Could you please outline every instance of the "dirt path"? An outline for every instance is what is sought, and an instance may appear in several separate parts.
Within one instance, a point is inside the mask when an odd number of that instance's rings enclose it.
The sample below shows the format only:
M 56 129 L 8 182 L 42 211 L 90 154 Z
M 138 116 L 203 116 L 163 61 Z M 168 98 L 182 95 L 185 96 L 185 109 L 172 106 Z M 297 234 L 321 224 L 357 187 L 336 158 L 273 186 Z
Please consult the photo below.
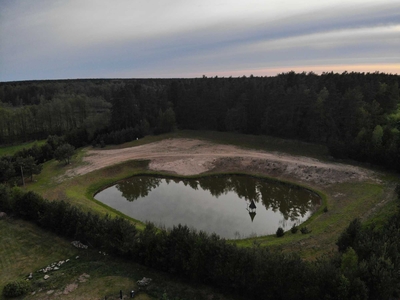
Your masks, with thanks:
M 374 178 L 373 172 L 361 168 L 343 164 L 325 162 L 305 157 L 296 157 L 285 154 L 246 149 L 228 145 L 214 144 L 206 141 L 191 139 L 169 139 L 129 148 L 110 150 L 89 150 L 84 158 L 85 164 L 71 170 L 66 174 L 70 177 L 80 175 L 128 160 L 147 159 L 151 161 L 149 166 L 150 170 L 163 171 L 181 175 L 194 175 L 212 171 L 243 171 L 268 175 L 280 178 L 294 179 L 303 182 L 311 182 L 324 185 L 334 183 L 349 181 L 360 181 Z

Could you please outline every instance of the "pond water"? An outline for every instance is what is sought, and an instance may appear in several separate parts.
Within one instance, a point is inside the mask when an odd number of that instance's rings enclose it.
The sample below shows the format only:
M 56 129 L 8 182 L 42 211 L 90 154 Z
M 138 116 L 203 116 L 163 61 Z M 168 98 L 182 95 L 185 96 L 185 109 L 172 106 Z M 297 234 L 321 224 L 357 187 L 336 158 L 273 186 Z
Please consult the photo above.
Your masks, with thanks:
M 146 176 L 139 176 L 124 180 L 96 194 L 95 199 L 131 217 L 144 222 L 149 221 L 160 227 L 171 228 L 175 225 L 180 224 L 209 233 L 215 233 L 224 238 L 231 239 L 244 238 L 272 234 L 281 226 L 284 230 L 289 230 L 293 224 L 299 224 L 305 221 L 317 208 L 320 203 L 320 197 L 315 193 L 303 188 L 274 181 L 247 176 L 235 175 L 233 176 L 213 176 L 194 179 L 165 178 Z

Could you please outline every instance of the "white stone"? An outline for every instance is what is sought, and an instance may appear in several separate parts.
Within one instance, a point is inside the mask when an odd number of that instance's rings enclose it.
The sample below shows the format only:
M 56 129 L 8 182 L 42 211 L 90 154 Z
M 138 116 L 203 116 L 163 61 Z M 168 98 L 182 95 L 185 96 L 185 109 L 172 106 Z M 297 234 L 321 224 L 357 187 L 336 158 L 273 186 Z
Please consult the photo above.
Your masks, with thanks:
M 46 281 L 50 276 L 49 275 L 45 275 L 44 278 Z

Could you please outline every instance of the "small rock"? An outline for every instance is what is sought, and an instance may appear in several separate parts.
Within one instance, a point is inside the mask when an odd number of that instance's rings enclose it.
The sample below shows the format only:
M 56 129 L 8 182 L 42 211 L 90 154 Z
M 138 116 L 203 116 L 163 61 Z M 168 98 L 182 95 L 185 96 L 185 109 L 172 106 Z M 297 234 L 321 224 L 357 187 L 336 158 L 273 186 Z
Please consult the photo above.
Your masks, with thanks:
M 77 248 L 87 249 L 88 247 L 88 246 L 83 244 L 79 241 L 74 241 L 70 243 Z
M 28 277 L 28 279 L 32 279 L 33 275 L 31 272 Z
M 6 218 L 7 216 L 8 215 L 4 212 L 0 212 L 0 220 L 2 218 Z
M 137 284 L 142 287 L 144 287 L 150 284 L 152 280 L 153 279 L 149 278 L 143 277 L 143 279 L 137 281 Z
M 44 278 L 46 281 L 50 276 L 49 275 L 45 275 Z
M 50 290 L 48 291 L 47 292 L 48 296 L 49 295 L 55 292 L 53 291 L 55 290 Z
M 76 259 L 79 259 L 79 256 L 76 256 Z

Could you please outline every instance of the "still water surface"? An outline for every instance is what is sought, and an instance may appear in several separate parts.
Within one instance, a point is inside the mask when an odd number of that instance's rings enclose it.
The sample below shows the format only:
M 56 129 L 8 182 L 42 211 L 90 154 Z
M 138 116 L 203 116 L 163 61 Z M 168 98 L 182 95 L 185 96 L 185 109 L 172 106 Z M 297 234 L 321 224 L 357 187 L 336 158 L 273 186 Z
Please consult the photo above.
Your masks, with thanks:
M 196 179 L 165 178 L 146 176 L 138 176 L 120 182 L 98 193 L 95 198 L 105 204 L 120 211 L 129 216 L 139 220 L 152 222 L 157 226 L 171 228 L 175 225 L 180 224 L 210 233 L 215 233 L 227 239 L 241 238 L 271 234 L 275 233 L 278 227 L 288 230 L 295 224 L 299 224 L 305 221 L 316 209 L 320 203 L 320 196 L 306 189 L 286 184 L 248 176 L 233 175 L 235 176 L 213 176 Z

